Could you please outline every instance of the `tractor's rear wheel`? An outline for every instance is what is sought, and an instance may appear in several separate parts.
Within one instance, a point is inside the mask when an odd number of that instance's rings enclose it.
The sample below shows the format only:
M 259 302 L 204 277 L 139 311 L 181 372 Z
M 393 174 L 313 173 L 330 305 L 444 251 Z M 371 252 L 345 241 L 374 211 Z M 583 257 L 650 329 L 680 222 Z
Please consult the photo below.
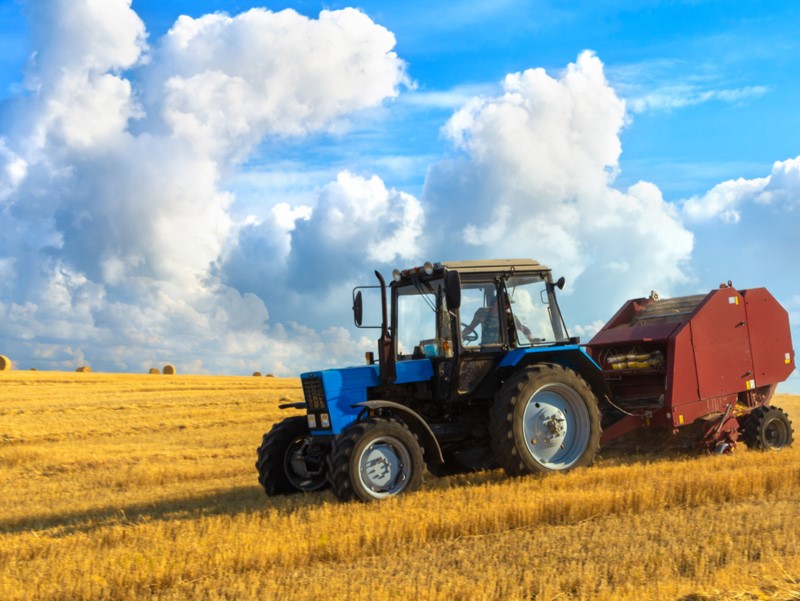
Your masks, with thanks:
M 756 408 L 746 417 L 742 429 L 742 437 L 748 448 L 759 450 L 778 450 L 791 445 L 793 441 L 793 426 L 787 415 L 782 409 L 772 406 L 762 406 Z
M 277 423 L 263 438 L 262 445 L 258 448 L 256 467 L 259 474 L 259 481 L 268 496 L 272 496 L 302 492 L 312 492 L 322 489 L 327 483 L 325 469 L 326 447 L 314 441 L 310 434 L 306 418 L 302 416 L 294 416 Z
M 416 490 L 421 486 L 424 468 L 423 451 L 416 437 L 406 426 L 391 418 L 369 418 L 349 426 L 334 440 L 333 447 L 328 459 L 328 478 L 337 497 L 342 501 L 359 500 L 365 502 L 381 499 Z
M 585 380 L 572 370 L 556 365 L 534 365 L 513 376 L 499 392 L 492 407 L 490 421 L 492 444 L 498 462 L 510 476 L 518 476 L 540 472 L 563 471 L 591 464 L 598 451 L 601 431 L 601 420 L 597 399 Z

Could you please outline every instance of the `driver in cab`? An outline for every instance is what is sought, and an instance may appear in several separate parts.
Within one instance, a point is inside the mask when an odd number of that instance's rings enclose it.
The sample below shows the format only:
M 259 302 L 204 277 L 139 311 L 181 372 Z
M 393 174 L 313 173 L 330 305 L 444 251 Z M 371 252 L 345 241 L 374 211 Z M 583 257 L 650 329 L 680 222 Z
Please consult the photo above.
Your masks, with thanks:
M 480 325 L 481 329 L 480 345 L 492 345 L 501 343 L 498 299 L 495 295 L 490 305 L 486 307 L 479 308 L 475 313 L 472 322 L 462 331 L 462 339 L 466 341 L 468 336 Z M 518 332 L 523 333 L 532 344 L 538 340 L 533 337 L 532 332 L 514 316 L 514 322 Z M 507 310 L 507 318 L 511 317 L 510 306 Z

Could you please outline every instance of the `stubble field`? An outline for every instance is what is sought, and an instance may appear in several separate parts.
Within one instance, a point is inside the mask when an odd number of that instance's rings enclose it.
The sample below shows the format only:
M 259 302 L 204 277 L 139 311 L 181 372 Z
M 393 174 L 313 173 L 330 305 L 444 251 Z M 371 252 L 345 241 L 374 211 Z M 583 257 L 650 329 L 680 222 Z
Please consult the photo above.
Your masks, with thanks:
M 273 422 L 289 414 L 276 408 L 281 400 L 301 400 L 300 380 L 272 378 L 3 372 L 0 383 L 0 600 L 158 599 L 464 599 L 799 599 L 800 591 L 800 444 L 779 453 L 763 454 L 740 449 L 732 456 L 668 455 L 604 456 L 591 468 L 543 478 L 506 479 L 500 470 L 440 479 L 428 476 L 421 492 L 370 505 L 338 503 L 330 492 L 267 499 L 256 480 L 255 449 Z M 800 398 L 782 395 L 773 400 L 800 424 Z

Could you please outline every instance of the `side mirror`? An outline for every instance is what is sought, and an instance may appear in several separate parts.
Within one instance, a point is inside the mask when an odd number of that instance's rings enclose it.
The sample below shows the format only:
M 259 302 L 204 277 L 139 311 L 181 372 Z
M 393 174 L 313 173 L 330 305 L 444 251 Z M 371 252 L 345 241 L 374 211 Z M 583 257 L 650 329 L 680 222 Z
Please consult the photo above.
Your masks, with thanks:
M 359 289 L 355 294 L 353 308 L 355 325 L 360 328 L 362 324 L 363 312 L 363 301 L 362 294 Z
M 566 281 L 564 277 L 562 276 L 556 281 L 555 285 L 560 289 L 558 290 L 563 290 Z
M 446 275 L 445 285 L 446 287 L 446 300 L 448 310 L 455 311 L 460 308 L 461 300 L 461 285 L 460 276 L 458 271 L 448 271 Z

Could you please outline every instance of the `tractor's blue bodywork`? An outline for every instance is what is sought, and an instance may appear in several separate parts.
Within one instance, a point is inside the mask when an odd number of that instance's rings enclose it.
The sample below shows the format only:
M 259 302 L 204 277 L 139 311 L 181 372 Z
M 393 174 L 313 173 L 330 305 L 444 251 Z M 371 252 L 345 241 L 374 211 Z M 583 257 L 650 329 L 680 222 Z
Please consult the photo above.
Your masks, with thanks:
M 338 435 L 365 412 L 363 404 L 370 398 L 369 391 L 381 386 L 379 364 L 359 366 L 308 372 L 301 375 L 308 414 L 314 416 L 309 423 L 313 435 Z M 599 388 L 598 392 L 604 391 L 605 385 L 600 368 L 579 344 L 558 344 L 549 346 L 512 349 L 500 355 L 493 371 L 497 374 L 508 374 L 530 364 L 543 362 L 560 365 L 581 374 L 590 384 Z M 392 385 L 430 383 L 434 377 L 434 360 L 425 358 L 402 361 L 396 363 L 396 377 Z M 327 416 L 327 427 L 322 427 L 322 414 Z
M 356 405 L 368 401 L 368 391 L 380 385 L 380 370 L 377 364 L 319 371 L 305 373 L 301 375 L 308 413 L 315 416 L 315 425 L 321 425 L 321 414 L 328 412 L 330 428 L 311 427 L 311 433 L 317 435 L 338 434 L 355 420 L 365 409 Z M 429 381 L 433 378 L 433 367 L 430 359 L 419 359 L 398 363 L 396 384 L 406 384 Z M 324 396 L 309 403 L 309 394 L 314 394 L 318 388 L 320 382 Z M 324 406 L 319 402 L 324 400 Z

